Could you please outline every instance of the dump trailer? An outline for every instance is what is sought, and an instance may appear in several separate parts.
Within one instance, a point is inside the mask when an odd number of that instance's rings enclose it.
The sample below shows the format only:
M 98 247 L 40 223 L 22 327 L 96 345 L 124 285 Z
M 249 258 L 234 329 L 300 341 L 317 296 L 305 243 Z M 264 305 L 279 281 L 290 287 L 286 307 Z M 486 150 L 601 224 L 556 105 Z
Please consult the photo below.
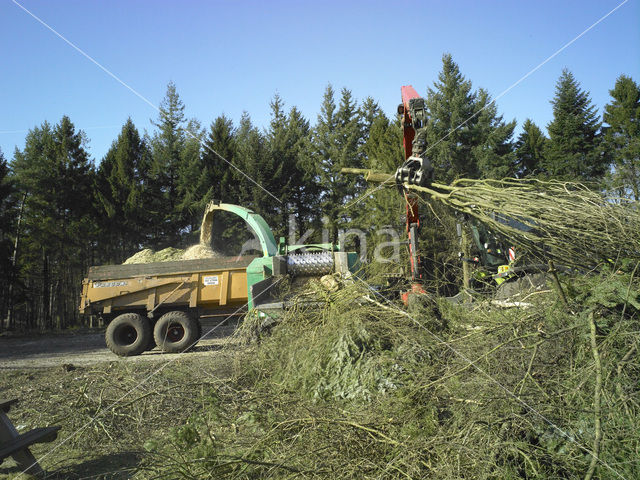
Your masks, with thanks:
M 343 252 L 339 246 L 331 244 L 286 245 L 283 238 L 277 245 L 273 234 L 262 217 L 246 208 L 230 204 L 212 203 L 207 208 L 203 221 L 201 242 L 211 242 L 213 215 L 221 210 L 233 213 L 244 219 L 258 238 L 262 255 L 225 257 L 140 264 L 92 266 L 83 282 L 80 309 L 80 314 L 100 316 L 108 323 L 105 335 L 107 346 L 116 354 L 122 356 L 138 355 L 157 346 L 169 353 L 185 351 L 196 344 L 202 333 L 200 319 L 207 316 L 221 316 L 251 312 L 263 317 L 275 317 L 288 305 L 276 295 L 276 285 L 286 277 L 304 280 L 329 274 L 347 277 L 358 268 L 358 258 L 356 252 Z

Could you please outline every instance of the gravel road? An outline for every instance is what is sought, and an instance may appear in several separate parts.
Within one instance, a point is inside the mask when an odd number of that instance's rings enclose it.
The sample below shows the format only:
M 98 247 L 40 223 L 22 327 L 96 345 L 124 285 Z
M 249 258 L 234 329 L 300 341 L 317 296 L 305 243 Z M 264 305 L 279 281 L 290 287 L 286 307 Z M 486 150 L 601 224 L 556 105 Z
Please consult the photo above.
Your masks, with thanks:
M 106 348 L 103 330 L 31 336 L 33 337 L 0 337 L 0 369 L 8 370 L 30 368 L 44 368 L 64 365 L 85 366 L 107 361 L 123 361 L 132 362 L 165 360 L 176 354 L 164 354 L 156 348 L 139 356 L 131 357 L 119 357 Z M 209 335 L 206 335 L 188 355 L 207 355 L 232 341 L 231 335 L 235 328 L 235 322 L 230 325 L 216 326 L 216 323 L 203 322 L 203 332 L 207 332 L 216 327 Z

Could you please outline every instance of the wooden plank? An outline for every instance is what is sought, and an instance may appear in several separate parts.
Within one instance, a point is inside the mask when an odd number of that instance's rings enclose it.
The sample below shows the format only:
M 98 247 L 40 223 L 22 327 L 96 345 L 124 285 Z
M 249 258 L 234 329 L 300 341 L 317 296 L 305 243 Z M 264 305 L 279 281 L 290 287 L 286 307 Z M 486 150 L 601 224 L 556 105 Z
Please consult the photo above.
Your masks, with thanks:
M 46 443 L 54 441 L 57 437 L 58 432 L 61 427 L 45 427 L 43 428 L 36 428 L 13 439 L 0 444 L 0 459 L 3 459 L 9 456 L 13 456 L 15 453 L 27 448 L 32 445 L 38 443 Z
M 0 410 L 6 413 L 10 410 L 11 406 L 15 404 L 19 401 L 17 398 L 14 398 L 10 399 L 0 400 Z
M 95 266 L 90 267 L 87 277 L 92 281 L 155 275 L 172 274 L 188 274 L 213 270 L 235 269 L 233 268 L 243 269 L 247 267 L 257 256 L 239 256 L 237 257 L 220 257 L 204 259 L 185 260 L 165 262 L 157 262 L 146 264 L 115 265 Z
M 226 305 L 228 299 L 230 287 L 229 276 L 229 271 L 225 271 L 222 275 L 221 284 L 219 285 L 220 291 L 219 305 Z
M 149 292 L 147 299 L 146 310 L 151 312 L 154 308 L 156 304 L 156 296 L 157 290 L 156 288 L 152 288 Z
M 191 282 L 192 284 L 189 302 L 189 308 L 193 308 L 197 307 L 198 297 L 200 289 L 199 274 L 194 273 L 191 278 Z

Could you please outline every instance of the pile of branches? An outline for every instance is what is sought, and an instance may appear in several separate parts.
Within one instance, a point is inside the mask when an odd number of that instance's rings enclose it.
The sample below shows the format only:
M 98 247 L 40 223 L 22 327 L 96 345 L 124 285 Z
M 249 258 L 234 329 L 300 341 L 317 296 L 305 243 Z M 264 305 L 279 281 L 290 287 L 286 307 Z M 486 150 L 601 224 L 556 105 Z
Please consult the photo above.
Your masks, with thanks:
M 492 180 L 460 179 L 449 185 L 433 183 L 426 187 L 406 186 L 412 190 L 427 194 L 427 200 L 440 202 L 454 210 L 486 225 L 495 233 L 502 235 L 531 254 L 541 257 L 555 259 L 563 264 L 588 268 L 612 262 L 619 258 L 640 259 L 640 213 L 635 202 L 617 198 L 610 198 L 579 183 L 553 180 L 522 180 L 514 179 Z
M 317 292 L 316 305 L 292 309 L 238 362 L 234 377 L 195 400 L 204 410 L 160 440 L 148 470 L 154 478 L 327 478 L 455 479 L 464 478 L 639 478 L 640 464 L 636 454 L 639 448 L 638 349 L 639 282 L 634 272 L 615 271 L 600 275 L 576 277 L 569 292 L 569 308 L 558 308 L 556 294 L 550 289 L 531 298 L 532 308 L 495 311 L 484 304 L 471 309 L 439 301 L 418 306 L 408 314 L 378 289 L 372 289 L 361 280 L 336 292 Z

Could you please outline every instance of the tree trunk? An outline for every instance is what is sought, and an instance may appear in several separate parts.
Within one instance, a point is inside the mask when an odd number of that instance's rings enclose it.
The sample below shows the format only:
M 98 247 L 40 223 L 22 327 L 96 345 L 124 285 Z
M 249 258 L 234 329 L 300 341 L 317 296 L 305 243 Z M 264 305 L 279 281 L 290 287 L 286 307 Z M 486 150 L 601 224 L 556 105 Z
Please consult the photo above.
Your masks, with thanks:
M 11 260 L 11 269 L 9 273 L 7 297 L 6 299 L 7 305 L 7 313 L 6 322 L 7 328 L 12 329 L 14 322 L 13 315 L 14 317 L 14 287 L 16 276 L 16 271 L 18 250 L 20 239 L 20 229 L 22 221 L 27 193 L 24 193 L 21 202 L 16 227 L 16 233 L 13 252 Z M 0 322 L 0 327 L 2 326 L 2 322 Z

